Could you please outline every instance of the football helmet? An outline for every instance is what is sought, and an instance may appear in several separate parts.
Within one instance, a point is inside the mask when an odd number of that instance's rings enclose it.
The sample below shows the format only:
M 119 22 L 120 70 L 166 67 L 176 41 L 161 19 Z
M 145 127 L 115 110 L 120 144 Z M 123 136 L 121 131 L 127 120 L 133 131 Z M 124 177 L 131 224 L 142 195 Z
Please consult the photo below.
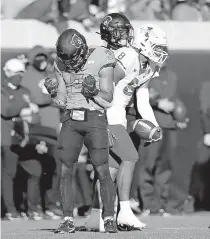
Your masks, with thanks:
M 82 67 L 85 63 L 87 58 L 88 48 L 85 37 L 76 30 L 74 29 L 68 29 L 64 31 L 63 31 L 59 37 L 58 38 L 56 45 L 56 52 L 59 59 L 68 67 L 70 71 L 74 72 L 78 72 Z
M 150 60 L 159 65 L 162 65 L 166 60 L 168 56 L 168 51 L 166 34 L 165 33 L 162 29 L 157 26 L 151 25 L 143 25 L 139 28 L 135 29 L 134 35 L 134 39 L 132 43 L 133 47 L 138 49 L 141 54 Z
M 133 28 L 130 22 L 126 16 L 120 13 L 113 13 L 106 15 L 102 20 L 100 26 L 100 31 L 101 39 L 106 41 L 108 45 L 110 45 L 113 49 L 117 49 L 121 47 L 128 46 L 131 42 L 133 38 Z

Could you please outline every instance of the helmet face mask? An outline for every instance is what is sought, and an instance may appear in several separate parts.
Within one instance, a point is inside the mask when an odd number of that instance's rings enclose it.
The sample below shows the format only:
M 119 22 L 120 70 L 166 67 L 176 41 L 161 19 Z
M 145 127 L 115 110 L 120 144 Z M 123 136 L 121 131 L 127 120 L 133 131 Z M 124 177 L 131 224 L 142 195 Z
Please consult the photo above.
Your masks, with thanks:
M 135 36 L 134 41 L 132 45 L 133 47 L 138 49 L 140 53 L 156 64 L 160 65 L 160 66 L 165 62 L 168 57 L 168 55 L 167 40 L 164 32 L 159 28 L 155 26 L 143 26 L 138 29 L 138 30 Z
M 75 73 L 81 70 L 81 69 L 85 63 L 87 58 L 88 48 L 87 44 L 85 39 L 80 33 L 73 29 L 69 29 L 65 31 L 64 31 L 59 38 L 56 45 L 58 58 L 62 61 L 71 72 L 75 72 Z M 63 40 L 62 38 L 62 34 L 64 35 Z
M 133 28 L 130 22 L 127 18 L 127 17 L 122 14 L 117 13 L 113 13 L 106 16 L 105 16 L 100 25 L 100 29 L 101 39 L 106 41 L 110 46 L 116 49 L 117 49 L 121 47 L 128 47 L 131 42 L 133 38 Z

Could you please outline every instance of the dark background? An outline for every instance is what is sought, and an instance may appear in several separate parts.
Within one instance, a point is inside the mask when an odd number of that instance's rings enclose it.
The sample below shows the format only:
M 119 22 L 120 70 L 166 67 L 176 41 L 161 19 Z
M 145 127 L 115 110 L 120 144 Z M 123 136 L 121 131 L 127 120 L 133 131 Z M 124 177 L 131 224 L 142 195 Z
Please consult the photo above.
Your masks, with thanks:
M 174 154 L 171 159 L 172 161 L 173 177 L 171 185 L 171 193 L 173 198 L 183 198 L 187 195 L 189 187 L 191 168 L 197 157 L 197 146 L 202 134 L 201 133 L 200 117 L 199 106 L 199 92 L 202 82 L 206 81 L 210 81 L 210 52 L 202 51 L 174 51 L 170 53 L 169 66 L 177 75 L 178 81 L 178 93 L 181 99 L 186 105 L 188 109 L 189 113 L 190 121 L 189 126 L 186 130 L 178 132 L 178 138 L 176 150 Z M 2 49 L 1 62 L 1 67 L 9 59 L 16 56 L 21 53 L 25 53 L 28 51 L 25 49 L 12 50 L 8 49 Z M 4 82 L 4 76 L 2 71 L 2 85 Z M 51 116 L 49 116 L 50 121 Z

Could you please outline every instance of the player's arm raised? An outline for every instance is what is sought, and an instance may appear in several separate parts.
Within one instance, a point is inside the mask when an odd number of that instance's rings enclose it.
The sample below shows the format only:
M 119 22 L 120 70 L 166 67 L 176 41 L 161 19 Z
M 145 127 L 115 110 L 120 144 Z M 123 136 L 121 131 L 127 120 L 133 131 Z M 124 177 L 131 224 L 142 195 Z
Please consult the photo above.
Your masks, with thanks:
M 139 113 L 142 117 L 144 119 L 151 121 L 155 126 L 159 127 L 159 125 L 156 120 L 152 107 L 150 104 L 149 99 L 149 88 L 148 90 L 149 81 L 148 81 L 142 85 L 138 88 L 136 92 L 137 104 L 138 111 Z
M 66 87 L 62 74 L 62 72 L 58 71 L 60 70 L 56 68 L 56 64 L 55 67 L 55 74 L 54 72 L 55 77 L 54 79 L 48 78 L 45 81 L 45 86 L 51 96 L 53 102 L 55 106 L 56 106 L 62 109 L 65 109 L 66 105 L 67 93 Z

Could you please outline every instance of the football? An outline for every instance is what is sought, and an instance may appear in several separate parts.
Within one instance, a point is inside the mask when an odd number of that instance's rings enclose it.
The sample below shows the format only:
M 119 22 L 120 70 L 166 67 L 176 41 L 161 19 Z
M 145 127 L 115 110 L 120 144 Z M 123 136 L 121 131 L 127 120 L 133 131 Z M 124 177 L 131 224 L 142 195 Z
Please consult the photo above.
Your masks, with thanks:
M 138 120 L 131 121 L 130 123 L 133 130 L 141 139 L 150 141 L 151 140 L 157 140 L 161 138 L 162 138 L 162 130 L 158 127 L 157 127 L 151 122 L 147 120 L 142 119 L 138 119 Z
M 188 115 L 187 110 L 185 106 L 180 100 L 176 100 L 175 103 L 175 107 L 172 113 L 174 119 L 178 122 L 186 122 L 188 118 L 187 115 Z

